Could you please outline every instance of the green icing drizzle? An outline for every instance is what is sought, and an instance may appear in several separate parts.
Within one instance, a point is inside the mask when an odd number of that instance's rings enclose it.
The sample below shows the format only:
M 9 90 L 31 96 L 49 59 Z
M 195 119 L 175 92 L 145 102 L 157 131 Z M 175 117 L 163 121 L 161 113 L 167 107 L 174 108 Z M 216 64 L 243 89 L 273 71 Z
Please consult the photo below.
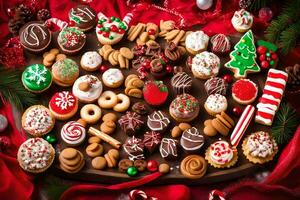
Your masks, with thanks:
M 29 66 L 24 70 L 24 71 L 22 75 L 22 81 L 25 86 L 29 89 L 33 91 L 41 91 L 49 87 L 52 82 L 52 77 L 51 73 L 44 65 L 40 64 L 34 64 Z

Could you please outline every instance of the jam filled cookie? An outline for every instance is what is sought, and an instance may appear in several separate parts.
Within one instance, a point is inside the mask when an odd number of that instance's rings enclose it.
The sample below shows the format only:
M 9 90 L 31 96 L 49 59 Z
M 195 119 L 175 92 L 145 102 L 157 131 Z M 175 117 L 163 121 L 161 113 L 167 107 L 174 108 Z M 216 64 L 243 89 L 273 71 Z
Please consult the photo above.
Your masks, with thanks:
M 191 33 L 187 35 L 185 42 L 187 51 L 191 54 L 194 55 L 195 55 L 198 53 L 202 52 L 206 50 L 209 42 L 209 36 L 207 35 L 202 31 L 194 31 L 196 32 L 191 32 Z
M 197 117 L 200 109 L 199 105 L 199 101 L 194 97 L 188 94 L 181 94 L 183 95 L 178 95 L 172 102 L 170 105 L 169 110 L 170 115 L 177 121 L 180 122 L 187 122 L 191 121 Z
M 234 100 L 240 104 L 247 105 L 253 103 L 256 98 L 258 93 L 258 89 L 256 84 L 250 80 L 248 79 L 243 79 L 236 81 L 232 86 L 232 96 Z
M 124 80 L 124 76 L 120 69 L 114 68 L 110 68 L 104 72 L 102 76 L 102 80 L 104 84 L 105 85 L 110 88 L 116 88 L 120 87 L 123 84 Z
M 45 171 L 50 167 L 54 160 L 55 156 L 55 151 L 51 144 L 50 144 L 45 140 L 41 138 L 31 138 L 27 140 L 19 147 L 17 157 L 20 167 L 26 171 L 33 173 L 40 173 Z
M 85 103 L 91 103 L 97 100 L 100 96 L 103 88 L 102 83 L 96 76 L 90 75 L 86 75 L 79 77 L 75 82 L 72 89 L 73 94 L 82 102 Z
M 69 14 L 69 20 L 75 23 L 73 24 L 80 29 L 82 31 L 86 31 L 92 29 L 96 24 L 96 14 L 94 10 L 90 7 L 87 5 L 79 5 L 70 9 Z
M 82 124 L 78 123 L 80 122 L 73 121 L 69 121 L 71 122 L 68 122 L 62 127 L 61 132 L 61 137 L 64 142 L 69 146 L 77 146 L 81 144 L 84 140 L 86 136 L 86 131 Z
M 78 101 L 77 99 L 71 92 L 67 91 L 61 91 L 63 92 L 58 92 L 53 95 L 49 102 L 49 108 L 54 117 L 59 120 L 66 120 L 72 117 L 77 112 L 78 106 Z
M 62 30 L 58 36 L 57 41 L 60 48 L 65 54 L 72 55 L 77 53 L 82 49 L 86 42 L 86 35 L 76 27 L 67 27 L 63 29 Z
M 52 70 L 53 80 L 56 84 L 60 86 L 65 87 L 71 86 L 78 77 L 79 75 L 79 68 L 75 61 L 71 59 L 66 58 L 55 62 L 52 66 Z
M 223 111 L 226 111 L 228 105 L 226 97 L 222 95 L 218 94 L 211 94 L 207 99 L 204 105 L 205 110 L 211 115 L 214 116 L 217 114 L 219 114 Z
M 243 9 L 240 10 L 235 12 L 231 20 L 233 26 L 238 32 L 243 33 L 249 30 L 252 26 L 253 22 L 253 18 L 252 14 L 247 11 Z
M 98 69 L 102 62 L 102 57 L 95 51 L 87 51 L 89 52 L 85 52 L 81 58 L 80 64 L 83 69 L 87 71 L 96 71 Z
M 52 82 L 52 77 L 51 73 L 44 65 L 40 64 L 34 64 L 29 66 L 23 71 L 22 78 L 22 82 L 25 88 L 31 92 L 36 93 L 40 93 L 46 90 L 51 86 Z
M 45 50 L 46 50 L 50 43 L 52 38 L 51 34 L 49 30 L 44 24 L 45 23 L 37 21 L 33 21 L 25 24 L 20 30 L 20 42 L 23 47 L 28 50 L 35 53 L 39 53 L 44 51 Z
M 31 135 L 35 137 L 39 137 L 44 135 L 50 132 L 53 128 L 55 123 L 55 119 L 51 113 L 49 109 L 44 106 L 40 105 L 35 105 L 30 107 L 23 113 L 22 118 L 22 126 L 25 131 Z
M 168 90 L 167 86 L 161 81 L 149 81 L 145 83 L 143 90 L 143 95 L 145 100 L 149 105 L 156 106 L 162 105 L 167 99 L 169 93 Z

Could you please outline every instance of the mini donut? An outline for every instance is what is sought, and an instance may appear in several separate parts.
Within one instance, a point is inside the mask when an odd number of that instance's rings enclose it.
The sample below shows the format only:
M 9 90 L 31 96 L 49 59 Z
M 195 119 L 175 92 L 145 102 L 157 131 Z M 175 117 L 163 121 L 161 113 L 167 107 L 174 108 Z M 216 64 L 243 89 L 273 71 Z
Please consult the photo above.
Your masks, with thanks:
M 116 94 L 112 91 L 106 91 L 104 92 L 103 92 L 98 100 L 98 103 L 101 108 L 110 109 L 114 107 L 118 102 L 118 98 Z
M 121 93 L 117 95 L 118 102 L 113 108 L 113 110 L 118 112 L 122 112 L 126 111 L 129 107 L 130 105 L 130 101 L 129 97 L 124 94 Z
M 100 119 L 101 115 L 101 109 L 96 105 L 92 104 L 88 104 L 84 106 L 81 109 L 80 114 L 81 118 L 89 124 L 93 124 L 97 122 Z

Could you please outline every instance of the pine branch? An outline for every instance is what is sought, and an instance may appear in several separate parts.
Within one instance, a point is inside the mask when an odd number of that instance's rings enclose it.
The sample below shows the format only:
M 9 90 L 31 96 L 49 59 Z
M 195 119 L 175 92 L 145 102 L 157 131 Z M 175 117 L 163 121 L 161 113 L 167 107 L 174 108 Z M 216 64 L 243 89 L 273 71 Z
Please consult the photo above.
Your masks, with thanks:
M 278 19 L 272 21 L 270 25 L 268 27 L 266 31 L 265 38 L 266 36 L 267 40 L 273 43 L 276 43 L 278 40 L 282 31 L 286 28 L 289 23 L 290 19 L 290 16 L 285 14 L 278 16 Z
M 254 0 L 250 7 L 250 11 L 256 11 L 263 7 L 266 7 L 267 3 L 267 1 L 272 1 L 270 0 Z
M 289 50 L 290 51 L 295 45 L 296 47 L 297 41 L 300 37 L 300 21 L 298 21 L 298 22 L 291 25 L 285 30 L 283 31 L 282 32 L 279 39 L 279 46 L 281 47 L 281 51 L 284 55 L 288 54 Z
M 21 111 L 26 107 L 35 104 L 37 104 L 38 101 L 36 95 L 33 94 L 27 91 L 22 84 L 21 79 L 21 71 L 9 70 L 7 70 L 2 67 L 0 67 L 0 93 L 2 97 L 1 101 L 2 100 L 9 102 L 13 104 Z

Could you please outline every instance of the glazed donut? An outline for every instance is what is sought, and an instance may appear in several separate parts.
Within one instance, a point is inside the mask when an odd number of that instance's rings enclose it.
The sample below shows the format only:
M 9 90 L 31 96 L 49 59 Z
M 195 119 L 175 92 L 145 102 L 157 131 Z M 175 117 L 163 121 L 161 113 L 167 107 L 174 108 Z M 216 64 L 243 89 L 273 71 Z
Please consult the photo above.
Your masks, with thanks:
M 98 100 L 98 103 L 101 108 L 109 109 L 114 107 L 118 102 L 118 98 L 116 94 L 112 91 L 106 91 L 104 92 L 103 92 Z
M 117 95 L 118 102 L 113 108 L 113 110 L 118 112 L 122 112 L 126 111 L 129 107 L 130 105 L 130 101 L 129 97 L 124 94 L 121 93 Z
M 89 124 L 93 124 L 97 122 L 100 119 L 101 115 L 101 110 L 97 105 L 91 104 L 87 104 L 81 108 L 80 115 L 83 120 Z

